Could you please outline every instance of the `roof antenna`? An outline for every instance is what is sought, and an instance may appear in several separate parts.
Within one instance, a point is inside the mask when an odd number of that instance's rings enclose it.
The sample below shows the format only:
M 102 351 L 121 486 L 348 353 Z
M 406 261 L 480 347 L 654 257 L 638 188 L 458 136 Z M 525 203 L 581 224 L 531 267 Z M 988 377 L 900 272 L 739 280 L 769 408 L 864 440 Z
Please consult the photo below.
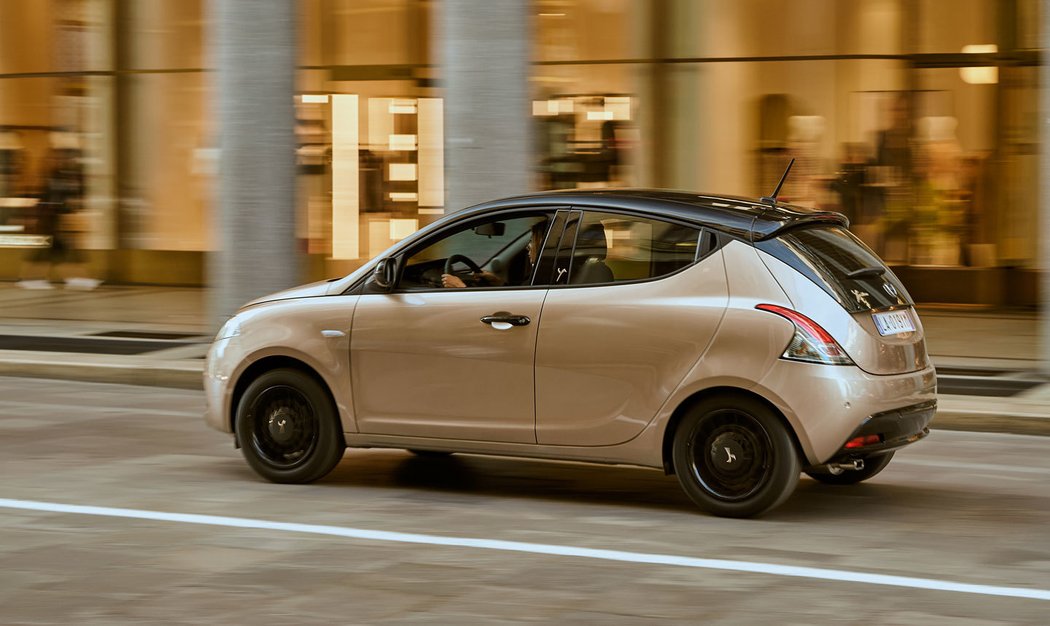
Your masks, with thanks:
M 768 203 L 775 207 L 777 202 L 777 197 L 796 159 L 792 158 L 771 196 L 766 196 L 761 198 L 760 201 Z

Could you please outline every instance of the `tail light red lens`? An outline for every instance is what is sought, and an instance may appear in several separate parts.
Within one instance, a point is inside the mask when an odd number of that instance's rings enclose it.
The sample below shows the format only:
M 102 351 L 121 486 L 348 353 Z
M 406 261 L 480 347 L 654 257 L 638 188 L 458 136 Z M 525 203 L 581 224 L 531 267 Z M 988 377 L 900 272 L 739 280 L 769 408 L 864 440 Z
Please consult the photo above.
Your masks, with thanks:
M 845 444 L 845 448 L 850 449 L 855 449 L 878 444 L 882 442 L 882 437 L 877 434 L 859 436 L 850 440 Z
M 852 360 L 830 334 L 814 321 L 799 312 L 781 306 L 770 304 L 758 304 L 757 309 L 773 313 L 785 318 L 792 322 L 795 327 L 795 334 L 781 358 L 832 365 L 853 365 Z

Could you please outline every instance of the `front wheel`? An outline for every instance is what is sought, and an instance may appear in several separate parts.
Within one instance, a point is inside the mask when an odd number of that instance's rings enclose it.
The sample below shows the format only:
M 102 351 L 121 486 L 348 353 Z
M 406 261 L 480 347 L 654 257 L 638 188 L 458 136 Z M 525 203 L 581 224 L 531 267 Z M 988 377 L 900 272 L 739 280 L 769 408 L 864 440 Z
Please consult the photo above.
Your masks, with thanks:
M 864 462 L 864 468 L 860 470 L 845 470 L 838 474 L 834 474 L 828 471 L 806 471 L 805 473 L 819 482 L 832 485 L 849 485 L 856 484 L 869 479 L 882 471 L 889 463 L 893 457 L 895 452 L 891 451 L 883 455 L 866 458 Z
M 739 396 L 723 396 L 705 399 L 692 409 L 678 425 L 673 442 L 673 461 L 676 474 L 683 489 L 696 504 L 709 513 L 725 517 L 752 517 L 769 511 L 787 499 L 796 487 L 800 472 L 800 465 L 793 438 L 779 417 L 768 407 L 756 399 Z
M 278 369 L 264 373 L 250 384 L 238 404 L 235 427 L 246 462 L 262 477 L 276 483 L 308 483 L 325 476 L 339 463 L 346 448 L 338 416 L 331 400 L 321 383 L 307 373 L 293 369 Z

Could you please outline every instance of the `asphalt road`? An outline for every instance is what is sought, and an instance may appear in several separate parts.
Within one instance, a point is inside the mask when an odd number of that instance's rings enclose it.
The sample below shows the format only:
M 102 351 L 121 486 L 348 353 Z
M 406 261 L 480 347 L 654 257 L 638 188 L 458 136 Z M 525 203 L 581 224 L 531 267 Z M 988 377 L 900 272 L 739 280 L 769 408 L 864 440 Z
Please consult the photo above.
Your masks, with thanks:
M 192 391 L 0 377 L 0 623 L 71 623 L 484 623 L 521 621 L 567 623 L 772 623 L 939 624 L 1046 623 L 1050 610 L 1050 445 L 1047 438 L 937 431 L 897 457 L 887 470 L 867 484 L 832 488 L 804 478 L 789 503 L 760 520 L 724 520 L 703 515 L 682 495 L 674 478 L 651 470 L 467 456 L 425 460 L 401 451 L 350 451 L 332 476 L 312 486 L 280 486 L 262 482 L 251 473 L 228 437 L 208 429 L 201 420 L 202 393 Z

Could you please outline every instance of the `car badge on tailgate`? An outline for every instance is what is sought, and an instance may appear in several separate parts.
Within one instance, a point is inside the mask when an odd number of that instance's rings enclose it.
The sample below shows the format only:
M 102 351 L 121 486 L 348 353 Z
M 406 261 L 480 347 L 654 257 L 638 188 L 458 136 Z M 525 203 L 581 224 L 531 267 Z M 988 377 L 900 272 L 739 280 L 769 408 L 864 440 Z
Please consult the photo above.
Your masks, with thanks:
M 860 291 L 853 289 L 852 293 L 856 299 L 858 304 L 866 308 L 871 308 L 868 298 L 869 294 L 866 292 Z

